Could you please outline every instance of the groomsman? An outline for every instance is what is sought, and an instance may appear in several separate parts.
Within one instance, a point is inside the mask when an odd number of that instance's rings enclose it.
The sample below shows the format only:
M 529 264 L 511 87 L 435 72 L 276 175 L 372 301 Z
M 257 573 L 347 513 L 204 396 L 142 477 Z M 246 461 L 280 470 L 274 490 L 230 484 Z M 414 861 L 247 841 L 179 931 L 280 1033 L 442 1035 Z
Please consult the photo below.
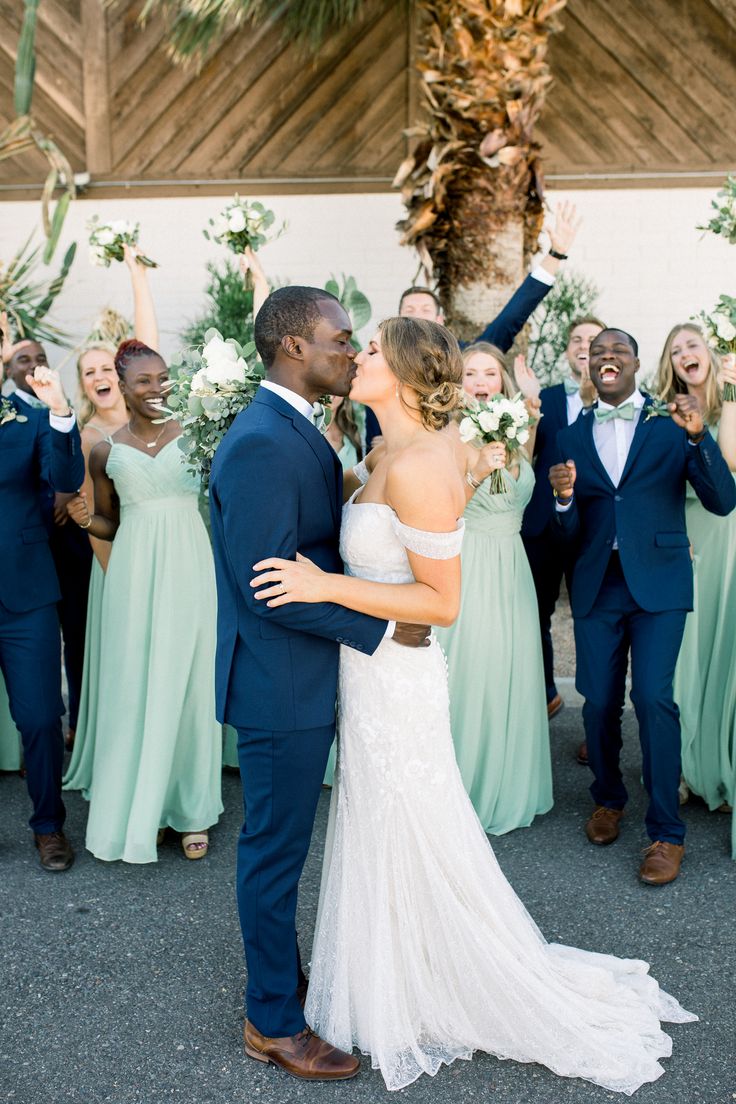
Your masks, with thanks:
M 678 395 L 663 416 L 636 387 L 638 344 L 626 331 L 605 328 L 591 343 L 589 355 L 590 376 L 598 394 L 598 403 L 557 436 L 559 454 L 565 460 L 551 467 L 549 477 L 556 500 L 553 515 L 564 538 L 576 548 L 571 595 L 577 657 L 576 686 L 585 699 L 583 718 L 594 781 L 590 791 L 596 806 L 584 829 L 591 844 L 606 845 L 617 839 L 627 796 L 619 764 L 627 660 L 631 654 L 632 699 L 639 725 L 644 784 L 650 799 L 644 823 L 651 841 L 638 874 L 644 882 L 659 886 L 677 878 L 684 851 L 685 826 L 679 813 L 680 749 L 679 711 L 673 699 L 672 682 L 687 613 L 693 602 L 692 566 L 685 522 L 685 483 L 688 479 L 706 509 L 724 517 L 736 506 L 736 486 L 691 394 Z
M 591 341 L 604 329 L 604 323 L 594 316 L 584 316 L 573 321 L 568 330 L 566 351 L 569 373 L 562 383 L 542 389 L 540 394 L 542 418 L 538 425 L 535 441 L 535 488 L 524 515 L 521 533 L 536 588 L 542 645 L 548 715 L 552 717 L 562 709 L 564 704 L 555 684 L 551 620 L 559 595 L 562 578 L 566 577 L 569 586 L 572 563 L 570 553 L 553 532 L 552 508 L 552 493 L 548 477 L 549 469 L 557 457 L 557 433 L 575 421 L 583 408 L 581 385 L 586 381 L 589 387 L 588 360 Z M 584 743 L 578 750 L 578 761 L 587 764 L 587 754 Z
M 73 863 L 73 851 L 63 832 L 65 813 L 60 794 L 63 755 L 60 640 L 57 604 L 60 596 L 41 499 L 55 491 L 76 492 L 84 480 L 84 462 L 75 417 L 63 393 L 58 373 L 42 365 L 22 381 L 44 407 L 40 411 L 13 395 L 1 400 L 0 440 L 0 664 L 8 693 L 10 712 L 22 738 L 28 789 L 34 807 L 30 822 L 42 867 L 53 872 L 67 869 Z

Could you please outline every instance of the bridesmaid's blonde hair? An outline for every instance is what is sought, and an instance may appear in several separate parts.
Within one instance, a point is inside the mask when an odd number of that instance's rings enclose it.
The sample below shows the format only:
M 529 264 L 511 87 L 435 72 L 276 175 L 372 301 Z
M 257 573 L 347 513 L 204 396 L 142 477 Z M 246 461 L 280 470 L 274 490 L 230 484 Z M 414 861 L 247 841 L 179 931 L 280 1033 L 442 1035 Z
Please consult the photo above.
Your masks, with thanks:
M 434 322 L 412 317 L 391 317 L 380 325 L 382 351 L 387 364 L 398 380 L 416 393 L 418 400 L 418 408 L 424 427 L 437 431 L 447 425 L 451 415 L 462 403 L 462 378 L 463 362 L 457 341 L 447 328 Z
M 655 388 L 657 396 L 667 402 L 673 401 L 676 394 L 688 394 L 687 385 L 675 373 L 672 361 L 672 346 L 677 335 L 682 331 L 695 334 L 702 339 L 708 351 L 709 361 L 709 371 L 705 387 L 706 408 L 703 412 L 704 420 L 710 424 L 715 424 L 720 420 L 722 403 L 717 383 L 717 374 L 720 368 L 720 360 L 716 352 L 708 345 L 701 328 L 695 323 L 687 322 L 673 326 L 667 337 L 660 358 Z

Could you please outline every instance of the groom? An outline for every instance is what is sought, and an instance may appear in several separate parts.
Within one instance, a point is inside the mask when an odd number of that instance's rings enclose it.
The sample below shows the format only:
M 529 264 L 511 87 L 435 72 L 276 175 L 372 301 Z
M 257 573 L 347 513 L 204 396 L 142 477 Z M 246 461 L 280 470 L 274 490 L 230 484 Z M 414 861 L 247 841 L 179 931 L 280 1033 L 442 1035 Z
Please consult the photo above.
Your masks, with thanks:
M 632 699 L 639 725 L 644 783 L 650 799 L 645 822 L 650 841 L 639 874 L 643 882 L 658 886 L 676 879 L 684 851 L 685 826 L 679 814 L 680 724 L 672 684 L 687 613 L 693 605 L 692 569 L 685 520 L 685 481 L 690 482 L 706 510 L 725 516 L 736 506 L 736 492 L 730 471 L 704 423 L 695 396 L 680 394 L 662 415 L 635 385 L 639 365 L 637 343 L 626 331 L 605 328 L 593 339 L 589 351 L 589 374 L 598 394 L 598 404 L 557 435 L 558 448 L 565 462 L 553 466 L 548 474 L 556 500 L 554 517 L 564 536 L 577 547 L 571 593 L 577 659 L 576 686 L 585 699 L 583 717 L 590 766 L 595 777 L 590 791 L 596 806 L 585 827 L 589 842 L 602 846 L 616 841 L 627 796 L 619 765 L 627 660 L 631 652 Z
M 214 457 L 210 486 L 211 516 L 218 591 L 218 634 L 216 673 L 218 719 L 236 727 L 246 817 L 238 844 L 237 897 L 248 970 L 245 1053 L 308 1080 L 352 1078 L 358 1071 L 358 1060 L 321 1040 L 306 1027 L 303 1010 L 306 993 L 295 928 L 298 883 L 307 854 L 322 780 L 334 735 L 339 644 L 372 654 L 386 635 L 408 646 L 423 646 L 429 630 L 420 626 L 395 625 L 330 604 L 291 604 L 272 609 L 257 600 L 250 584 L 253 565 L 266 554 L 294 559 L 299 550 L 328 572 L 343 571 L 338 547 L 342 502 L 342 472 L 337 456 L 319 430 L 323 419 L 320 395 L 348 395 L 355 373 L 350 320 L 337 299 L 320 289 L 290 285 L 269 295 L 255 319 L 255 342 L 267 374 L 251 405 L 237 417 Z

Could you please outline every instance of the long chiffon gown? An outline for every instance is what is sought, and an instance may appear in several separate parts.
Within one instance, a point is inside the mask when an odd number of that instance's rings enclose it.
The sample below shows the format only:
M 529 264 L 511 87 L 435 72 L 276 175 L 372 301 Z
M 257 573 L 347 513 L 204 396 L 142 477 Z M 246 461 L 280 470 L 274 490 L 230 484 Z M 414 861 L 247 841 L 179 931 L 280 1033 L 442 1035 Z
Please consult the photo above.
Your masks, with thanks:
M 465 531 L 462 554 L 462 586 L 460 614 L 452 627 L 437 630 L 437 637 L 447 657 L 452 732 L 459 769 L 476 812 L 487 833 L 497 835 L 530 825 L 534 817 L 550 810 L 553 803 L 549 731 L 536 596 L 529 563 L 519 534 L 523 513 L 535 486 L 532 466 L 522 458 L 517 480 L 505 471 L 506 493 L 490 493 L 490 480 L 486 480 L 469 501 L 464 513 Z
M 694 555 L 694 610 L 688 614 L 674 681 L 674 697 L 679 706 L 682 735 L 682 771 L 689 788 L 704 799 L 710 809 L 715 810 L 725 802 L 734 808 L 736 801 L 736 632 L 734 624 L 736 605 L 736 513 L 720 518 L 706 511 L 688 485 L 686 507 L 686 524 Z M 731 840 L 732 857 L 736 859 L 736 820 L 732 817 Z
M 95 555 L 92 565 L 88 597 L 83 674 L 77 727 L 72 755 L 63 780 L 62 788 L 66 790 L 82 790 L 84 797 L 88 797 L 91 784 L 97 726 L 97 712 L 100 672 L 100 659 L 102 648 L 102 605 L 105 577 L 105 573 Z
M 97 858 L 142 863 L 155 862 L 157 829 L 168 826 L 179 832 L 202 830 L 214 824 L 222 811 L 221 792 L 222 729 L 215 720 L 214 675 L 216 600 L 213 559 L 206 531 L 198 510 L 198 484 L 185 467 L 176 439 L 152 456 L 122 443 L 112 443 L 106 467 L 120 500 L 120 526 L 114 539 L 102 600 L 100 669 L 86 846 Z
M 21 764 L 21 741 L 20 734 L 11 716 L 7 692 L 3 676 L 0 671 L 0 771 L 11 772 L 19 771 Z
M 584 1078 L 608 1089 L 629 1094 L 664 1073 L 659 1059 L 671 1054 L 672 1042 L 659 1022 L 695 1020 L 648 975 L 648 964 L 547 943 L 504 877 L 463 786 L 453 750 L 444 655 L 435 639 L 429 648 L 410 649 L 385 639 L 372 656 L 342 646 L 339 682 L 340 737 L 306 1010 L 307 1022 L 328 1042 L 350 1051 L 354 1044 L 370 1055 L 389 1089 L 398 1089 L 460 1057 L 482 1050 L 503 1058 L 542 1063 L 561 1076 Z M 402 524 L 388 505 L 350 502 L 343 512 L 341 552 L 348 574 L 392 584 L 413 581 L 406 548 L 429 558 L 449 558 L 460 553 L 460 534 L 421 533 Z

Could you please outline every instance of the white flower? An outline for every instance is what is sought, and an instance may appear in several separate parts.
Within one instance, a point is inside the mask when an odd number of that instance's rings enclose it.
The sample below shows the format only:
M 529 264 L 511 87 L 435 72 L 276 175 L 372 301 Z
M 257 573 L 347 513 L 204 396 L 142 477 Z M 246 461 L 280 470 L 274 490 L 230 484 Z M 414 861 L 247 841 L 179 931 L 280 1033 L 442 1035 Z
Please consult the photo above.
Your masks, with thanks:
M 220 238 L 226 234 L 227 234 L 229 229 L 227 217 L 224 213 L 221 213 L 213 219 L 213 237 Z
M 110 245 L 115 241 L 116 236 L 113 230 L 108 225 L 100 227 L 95 236 L 96 243 L 101 246 Z
M 241 208 L 237 207 L 230 210 L 227 217 L 227 221 L 229 230 L 234 233 L 238 233 L 244 231 L 247 225 L 245 213 Z
M 109 223 L 109 227 L 115 235 L 120 237 L 132 234 L 135 228 L 134 224 L 127 220 L 114 220 Z
M 465 443 L 469 443 L 475 440 L 477 433 L 476 426 L 472 418 L 466 417 L 461 420 L 459 427 L 459 432 L 461 440 Z
M 233 344 L 225 341 L 220 337 L 213 337 L 202 350 L 202 356 L 205 362 L 204 372 L 207 380 L 216 387 L 224 385 L 229 382 L 245 383 L 247 363 L 239 356 Z
M 89 250 L 89 259 L 91 264 L 98 267 L 105 266 L 107 262 L 105 250 L 97 246 L 91 246 Z
M 526 429 L 522 429 L 517 433 L 517 438 L 518 442 L 522 445 L 526 444 L 529 439 L 529 431 Z
M 495 432 L 499 427 L 499 414 L 492 410 L 483 410 L 478 416 L 478 421 L 482 430 L 486 433 Z
M 736 336 L 736 328 L 728 317 L 716 312 L 713 316 L 713 320 L 715 331 L 718 337 L 727 342 L 733 341 Z
M 505 435 L 508 440 L 514 440 L 517 436 L 517 429 L 516 425 L 511 425 L 505 430 Z
M 193 376 L 191 382 L 191 393 L 199 396 L 213 393 L 213 389 L 210 384 L 207 375 L 206 368 L 202 367 Z

